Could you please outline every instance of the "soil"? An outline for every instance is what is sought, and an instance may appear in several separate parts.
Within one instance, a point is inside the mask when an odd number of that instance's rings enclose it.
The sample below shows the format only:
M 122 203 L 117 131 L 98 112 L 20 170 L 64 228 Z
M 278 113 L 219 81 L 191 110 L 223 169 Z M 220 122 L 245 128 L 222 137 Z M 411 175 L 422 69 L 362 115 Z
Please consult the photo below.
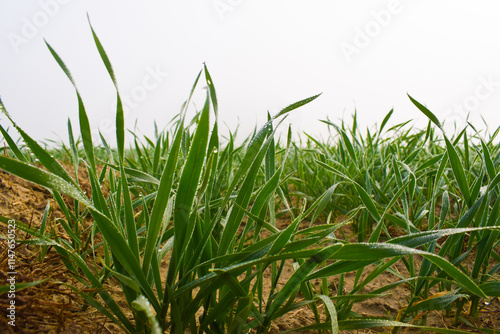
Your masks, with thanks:
M 74 278 L 54 250 L 50 249 L 44 257 L 40 259 L 41 245 L 20 244 L 15 248 L 16 255 L 15 266 L 17 283 L 45 280 L 42 283 L 16 292 L 16 327 L 7 325 L 6 310 L 9 300 L 7 293 L 0 294 L 0 333 L 121 333 L 120 328 L 95 309 L 87 306 L 83 299 L 70 286 L 80 289 L 85 289 L 84 285 Z M 33 184 L 0 170 L 0 216 L 14 219 L 35 227 L 40 227 L 43 214 L 49 200 L 52 208 L 46 231 L 54 230 L 56 234 L 64 236 L 64 229 L 54 221 L 62 216 L 48 191 L 44 188 Z M 410 293 L 408 286 L 400 285 L 387 296 L 371 299 L 354 304 L 353 311 L 361 316 L 372 317 L 396 318 L 398 314 L 407 304 Z M 278 319 L 272 324 L 270 333 L 276 333 L 315 323 L 314 315 L 309 308 L 301 308 Z M 484 304 L 475 325 L 481 328 L 500 329 L 500 300 L 496 298 Z M 459 329 L 473 332 L 465 323 L 453 328 L 453 319 L 438 312 L 426 313 L 428 326 Z M 3 236 L 0 240 L 0 286 L 7 283 L 8 244 Z M 363 288 L 362 293 L 368 293 L 400 279 L 395 274 L 386 272 Z M 121 304 L 126 302 L 119 292 L 117 285 L 112 285 L 113 281 L 109 281 L 106 287 Z M 291 263 L 287 263 L 278 286 L 283 286 L 293 272 Z M 344 291 L 351 291 L 355 277 L 353 273 L 347 273 L 345 279 Z M 405 277 L 409 277 L 405 265 L 401 261 L 393 265 L 393 269 Z M 346 331 L 342 333 L 374 333 L 387 332 L 387 328 L 372 330 Z M 89 189 L 86 172 L 82 168 L 79 177 L 84 188 Z M 338 238 L 343 238 L 342 233 L 352 237 L 352 230 L 348 225 L 339 230 Z M 338 287 L 338 278 L 334 277 L 329 283 L 329 288 L 335 291 Z M 28 235 L 17 229 L 16 238 L 21 240 L 30 239 Z M 277 221 L 279 229 L 289 225 L 289 220 L 281 219 Z M 0 236 L 7 235 L 7 230 L 5 224 L 0 224 Z M 373 267 L 369 265 L 363 273 L 363 277 L 369 274 Z M 464 319 L 473 322 L 466 313 Z M 265 278 L 269 278 L 270 272 L 265 272 Z M 320 305 L 319 309 L 324 313 L 324 307 Z M 314 282 L 318 287 L 321 282 Z

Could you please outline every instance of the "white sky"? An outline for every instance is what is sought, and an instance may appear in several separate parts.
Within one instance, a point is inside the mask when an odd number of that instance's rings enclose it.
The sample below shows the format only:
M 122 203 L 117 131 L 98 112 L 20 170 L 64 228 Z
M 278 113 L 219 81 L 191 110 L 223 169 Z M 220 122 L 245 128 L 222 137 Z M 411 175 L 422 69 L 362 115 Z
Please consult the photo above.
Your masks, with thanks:
M 500 86 L 500 1 L 459 1 L 391 0 L 387 1 L 205 0 L 175 1 L 69 0 L 11 1 L 1 0 L 0 5 L 0 95 L 9 113 L 22 128 L 36 139 L 67 139 L 66 125 L 68 117 L 72 119 L 74 129 L 78 130 L 77 101 L 73 88 L 44 45 L 44 37 L 65 61 L 79 87 L 93 128 L 99 128 L 111 142 L 114 137 L 114 89 L 93 42 L 87 19 L 87 13 L 114 66 L 121 94 L 128 97 L 127 128 L 133 128 L 136 118 L 141 132 L 151 135 L 155 119 L 161 128 L 178 112 L 204 62 L 210 70 L 219 98 L 220 120 L 233 130 L 239 123 L 242 136 L 266 120 L 267 111 L 276 112 L 289 104 L 318 93 L 324 92 L 316 101 L 294 112 L 287 120 L 296 132 L 303 132 L 326 137 L 326 127 L 319 119 L 349 119 L 356 108 L 360 122 L 364 127 L 379 123 L 390 109 L 396 108 L 390 125 L 414 118 L 416 127 L 425 127 L 427 120 L 407 99 L 406 92 L 426 105 L 442 120 L 463 126 L 468 111 L 473 124 L 480 128 L 485 127 L 479 116 L 484 116 L 491 130 L 499 126 Z M 0 121 L 3 127 L 10 125 L 2 114 Z

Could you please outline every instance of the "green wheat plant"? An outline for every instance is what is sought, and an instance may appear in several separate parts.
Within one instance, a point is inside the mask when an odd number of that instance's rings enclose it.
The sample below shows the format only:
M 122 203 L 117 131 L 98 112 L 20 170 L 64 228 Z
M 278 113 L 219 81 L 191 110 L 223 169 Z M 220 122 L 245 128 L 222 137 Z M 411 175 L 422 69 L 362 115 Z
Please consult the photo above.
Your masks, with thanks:
M 318 142 L 309 136 L 305 147 L 292 141 L 291 129 L 284 144 L 275 139 L 277 129 L 290 112 L 315 100 L 319 94 L 302 100 L 282 109 L 240 145 L 235 145 L 236 130 L 225 143 L 219 134 L 218 104 L 214 82 L 206 66 L 199 72 L 184 107 L 165 131 L 157 130 L 153 139 L 133 133 L 133 147 L 126 150 L 123 106 L 112 64 L 91 25 L 92 33 L 97 50 L 116 89 L 116 148 L 112 148 L 101 134 L 102 146 L 95 146 L 83 100 L 69 70 L 54 49 L 47 43 L 48 49 L 74 87 L 78 99 L 79 139 L 74 138 L 72 124 L 68 122 L 69 146 L 62 149 L 60 154 L 68 156 L 75 172 L 72 176 L 52 155 L 18 126 L 0 101 L 0 108 L 20 134 L 27 148 L 21 147 L 0 127 L 13 157 L 0 156 L 0 168 L 49 189 L 65 217 L 57 221 L 67 233 L 69 240 L 41 228 L 35 229 L 17 221 L 17 227 L 33 236 L 24 243 L 41 246 L 44 252 L 53 249 L 58 252 L 73 275 L 86 289 L 73 288 L 84 300 L 116 323 L 127 333 L 267 333 L 274 320 L 305 306 L 312 311 L 317 324 L 295 329 L 337 333 L 341 330 L 378 327 L 430 329 L 410 322 L 422 310 L 443 308 L 470 299 L 476 310 L 480 300 L 500 295 L 499 282 L 494 278 L 500 266 L 489 268 L 487 262 L 492 257 L 497 260 L 499 206 L 496 202 L 499 179 L 492 140 L 473 148 L 477 156 L 465 155 L 474 162 L 464 171 L 455 146 L 466 132 L 451 142 L 445 137 L 446 148 L 435 147 L 427 152 L 417 147 L 435 140 L 433 128 L 390 142 L 381 135 L 391 111 L 376 134 L 361 139 L 356 129 L 327 122 L 337 132 L 339 144 Z M 403 284 L 412 285 L 412 300 L 398 319 L 363 319 L 351 311 L 355 303 L 390 293 L 391 288 Z M 364 287 L 398 262 L 403 260 L 411 276 L 368 294 L 361 293 Z M 190 122 L 186 119 L 191 100 L 202 81 L 208 87 L 204 105 Z M 340 285 L 348 272 L 356 272 L 356 281 L 351 291 L 331 291 L 328 284 L 332 277 L 340 277 Z M 336 238 L 334 232 L 356 221 L 357 242 Z M 468 253 L 461 253 L 464 245 L 476 251 L 476 264 L 471 272 L 461 265 Z M 451 293 L 437 303 L 425 302 L 433 285 Z M 445 218 L 450 195 L 457 202 L 458 223 Z M 128 305 L 122 307 L 105 286 L 117 283 Z M 86 193 L 79 184 L 78 168 L 86 168 L 92 192 Z M 334 210 L 346 216 L 342 222 L 327 221 L 322 224 L 312 224 Z M 446 208 L 438 221 L 433 218 L 437 199 Z M 288 215 L 290 222 L 284 227 L 276 224 L 277 215 Z M 284 268 L 291 264 L 294 272 L 283 284 Z M 392 224 L 402 231 L 401 236 L 391 236 L 388 227 Z M 438 126 L 436 118 L 421 105 L 416 105 Z M 420 271 L 415 269 L 415 257 L 424 258 Z M 375 265 L 367 277 L 361 278 L 368 265 Z M 435 332 L 451 333 L 460 331 L 432 328 Z M 27 149 L 35 156 L 37 164 L 26 155 Z M 389 131 L 404 132 L 401 124 Z M 8 217 L 0 217 L 1 223 L 7 223 Z M 269 293 L 262 287 L 269 283 Z M 312 283 L 321 280 L 320 288 Z M 437 241 L 447 237 L 444 245 Z
M 418 131 L 403 128 L 407 122 L 396 125 L 387 130 L 388 136 L 382 136 L 382 132 L 393 111 L 388 113 L 373 136 L 368 129 L 364 137 L 357 127 L 356 114 L 353 118 L 352 127 L 348 129 L 343 121 L 338 125 L 328 120 L 322 121 L 336 131 L 336 139 L 328 143 L 322 143 L 309 136 L 306 150 L 297 146 L 289 167 L 297 175 L 291 178 L 297 195 L 313 200 L 319 196 L 317 189 L 324 189 L 332 184 L 339 185 L 325 206 L 324 216 L 353 215 L 353 229 L 358 241 L 375 242 L 385 240 L 390 243 L 397 239 L 390 233 L 414 235 L 427 231 L 434 233 L 448 229 L 499 227 L 498 209 L 499 151 L 494 142 L 498 129 L 485 140 L 471 124 L 452 139 L 448 138 L 436 116 L 417 101 L 410 97 L 411 101 L 430 119 L 427 129 Z M 401 277 L 411 288 L 412 295 L 407 308 L 398 316 L 398 320 L 416 319 L 425 311 L 445 309 L 448 314 L 455 308 L 455 325 L 459 322 L 465 303 L 469 304 L 469 312 L 473 319 L 478 316 L 480 297 L 462 294 L 463 290 L 454 290 L 450 284 L 439 280 L 450 278 L 425 258 L 419 270 L 417 258 L 410 256 L 401 259 L 410 273 L 409 277 Z M 424 250 L 445 257 L 487 290 L 491 296 L 498 296 L 498 265 L 491 265 L 490 260 L 498 264 L 499 255 L 495 249 L 499 242 L 497 230 L 465 233 L 448 238 L 443 244 L 432 242 L 423 246 Z M 369 281 L 359 279 L 365 269 L 357 270 L 356 282 L 351 292 L 361 290 Z M 464 264 L 469 261 L 474 256 L 473 268 L 469 268 Z M 442 137 L 436 134 L 433 125 L 442 131 Z M 438 287 L 439 294 L 431 294 L 431 289 Z M 474 133 L 471 137 L 467 136 L 467 130 Z

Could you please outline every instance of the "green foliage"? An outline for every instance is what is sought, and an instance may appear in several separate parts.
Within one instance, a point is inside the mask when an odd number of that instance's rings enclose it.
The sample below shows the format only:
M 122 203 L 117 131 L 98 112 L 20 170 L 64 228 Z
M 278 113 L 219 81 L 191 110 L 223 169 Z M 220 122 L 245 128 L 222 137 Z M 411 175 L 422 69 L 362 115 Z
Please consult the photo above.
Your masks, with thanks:
M 318 94 L 285 107 L 239 146 L 235 144 L 236 130 L 225 143 L 219 135 L 218 104 L 213 80 L 206 66 L 199 73 L 183 108 L 165 131 L 156 130 L 154 139 L 133 134 L 133 147 L 126 151 L 123 107 L 111 62 L 93 28 L 93 38 L 99 54 L 116 89 L 116 128 L 117 150 L 112 149 L 101 135 L 102 147 L 94 144 L 84 104 L 69 70 L 54 49 L 47 43 L 48 49 L 75 88 L 78 101 L 80 137 L 75 141 L 72 124 L 68 122 L 69 147 L 62 146 L 55 154 L 73 165 L 75 173 L 71 176 L 52 155 L 15 124 L 1 103 L 0 108 L 21 135 L 24 144 L 15 143 L 3 126 L 0 130 L 14 158 L 0 155 L 0 168 L 50 189 L 64 217 L 57 220 L 69 236 L 69 241 L 45 229 L 50 210 L 48 204 L 39 230 L 17 221 L 18 228 L 32 235 L 28 242 L 40 246 L 43 255 L 52 247 L 60 254 L 68 268 L 88 289 L 74 289 L 90 305 L 103 313 L 128 333 L 186 332 L 199 333 L 266 333 L 274 320 L 301 307 L 310 307 L 318 324 L 297 329 L 337 333 L 341 330 L 378 327 L 410 327 L 427 329 L 422 312 L 455 309 L 457 322 L 468 299 L 472 317 L 477 316 L 480 300 L 499 296 L 498 265 L 490 266 L 491 259 L 497 262 L 500 257 L 495 251 L 500 230 L 498 187 L 500 177 L 497 173 L 500 153 L 493 137 L 483 138 L 476 132 L 468 138 L 467 128 L 454 138 L 436 135 L 432 123 L 442 129 L 438 117 L 410 96 L 411 101 L 430 119 L 429 126 L 423 131 L 405 128 L 408 122 L 385 129 L 392 115 L 392 109 L 384 118 L 379 128 L 362 136 L 354 114 L 351 127 L 324 120 L 332 135 L 325 143 L 306 134 L 306 140 L 291 141 L 290 130 L 285 146 L 275 139 L 275 132 L 288 113 L 315 100 Z M 411 295 L 407 306 L 396 319 L 358 319 L 352 310 L 354 304 L 383 294 L 402 284 L 410 286 Z M 369 294 L 361 294 L 362 289 L 385 272 L 394 272 L 393 267 L 400 260 L 407 268 L 410 275 Z M 191 121 L 185 116 L 201 80 L 208 88 L 204 106 Z M 111 280 L 120 284 L 128 310 L 118 304 L 105 287 Z M 89 195 L 79 186 L 78 171 L 81 167 L 87 170 L 92 191 Z M 335 237 L 350 223 L 357 241 Z M 354 271 L 356 279 L 350 291 L 344 291 L 344 275 Z M 295 270 L 283 286 L 279 282 L 290 262 Z M 338 291 L 330 291 L 328 283 L 332 276 L 339 276 Z M 277 217 L 288 216 L 291 223 L 284 227 L 276 225 Z M 458 330 L 430 329 L 436 332 L 454 333 Z M 63 194 L 73 199 L 71 206 L 63 199 Z M 474 256 L 472 269 L 464 262 Z M 326 320 L 322 320 L 320 306 L 324 306 Z M 322 280 L 319 288 L 312 283 L 315 279 Z M 102 242 L 95 243 L 97 234 L 102 236 Z M 267 294 L 263 288 L 265 283 L 271 287 Z M 35 166 L 34 156 L 44 169 Z M 168 265 L 167 275 L 159 269 Z M 0 222 L 6 225 L 8 218 L 1 217 Z M 369 264 L 372 272 L 363 275 Z M 436 287 L 441 293 L 431 295 Z

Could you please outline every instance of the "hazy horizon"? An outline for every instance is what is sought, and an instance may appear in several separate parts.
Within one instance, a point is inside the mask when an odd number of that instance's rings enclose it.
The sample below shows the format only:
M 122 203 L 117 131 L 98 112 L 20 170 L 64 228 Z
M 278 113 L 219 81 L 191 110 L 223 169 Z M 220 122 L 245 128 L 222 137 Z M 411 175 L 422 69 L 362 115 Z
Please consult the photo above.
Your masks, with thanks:
M 56 50 L 69 68 L 79 88 L 95 133 L 99 128 L 110 142 L 114 140 L 114 89 L 95 47 L 87 19 L 87 14 L 113 65 L 126 109 L 126 127 L 132 129 L 135 123 L 144 134 L 152 135 L 154 120 L 161 129 L 178 113 L 204 63 L 208 66 L 218 94 L 221 129 L 239 127 L 243 137 L 267 120 L 267 111 L 274 113 L 294 102 L 319 93 L 323 93 L 316 101 L 292 113 L 284 125 L 291 124 L 296 133 L 306 132 L 318 136 L 328 136 L 327 127 L 320 119 L 349 120 L 356 109 L 361 128 L 380 123 L 390 109 L 395 108 L 390 125 L 414 119 L 414 126 L 424 127 L 428 120 L 409 102 L 407 92 L 435 113 L 441 121 L 463 127 L 468 114 L 472 123 L 479 128 L 500 126 L 496 116 L 500 100 L 500 45 L 495 38 L 500 26 L 496 17 L 500 4 L 493 1 L 447 1 L 439 2 L 402 0 L 342 2 L 265 1 L 220 0 L 165 3 L 161 1 L 116 1 L 41 0 L 0 3 L 0 95 L 10 115 L 25 131 L 36 139 L 67 140 L 67 118 L 71 118 L 76 133 L 78 125 L 78 106 L 74 89 L 45 46 L 44 39 Z M 204 91 L 200 90 L 194 103 L 200 108 Z M 11 126 L 5 116 L 0 115 L 1 126 Z

